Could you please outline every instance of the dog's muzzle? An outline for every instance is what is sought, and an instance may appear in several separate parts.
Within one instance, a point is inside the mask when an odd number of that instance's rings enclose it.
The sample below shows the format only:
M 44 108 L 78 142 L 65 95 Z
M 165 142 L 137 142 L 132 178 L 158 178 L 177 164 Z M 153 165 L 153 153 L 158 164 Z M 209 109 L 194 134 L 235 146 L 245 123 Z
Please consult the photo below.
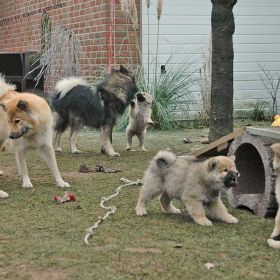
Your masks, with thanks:
M 230 171 L 229 171 L 224 179 L 224 183 L 225 187 L 229 188 L 231 187 L 235 187 L 237 185 L 239 174 L 238 172 Z
M 146 100 L 144 96 L 143 97 L 142 93 L 138 92 L 136 96 L 138 102 L 144 102 Z
M 25 127 L 25 128 L 20 131 L 21 132 L 11 132 L 9 136 L 9 138 L 14 140 L 19 138 L 26 134 L 28 132 L 29 128 Z

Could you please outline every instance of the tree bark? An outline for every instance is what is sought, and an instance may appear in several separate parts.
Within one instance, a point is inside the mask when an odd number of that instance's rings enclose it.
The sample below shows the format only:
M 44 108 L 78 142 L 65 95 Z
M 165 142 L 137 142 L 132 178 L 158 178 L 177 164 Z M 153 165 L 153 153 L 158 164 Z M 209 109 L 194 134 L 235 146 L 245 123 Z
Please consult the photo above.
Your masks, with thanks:
M 211 0 L 212 4 L 211 24 L 212 30 L 212 72 L 211 95 L 211 111 L 209 123 L 210 128 L 209 135 L 209 140 L 211 142 L 233 131 L 233 62 L 234 56 L 232 36 L 233 36 L 235 29 L 234 17 L 232 10 L 237 1 L 238 0 Z

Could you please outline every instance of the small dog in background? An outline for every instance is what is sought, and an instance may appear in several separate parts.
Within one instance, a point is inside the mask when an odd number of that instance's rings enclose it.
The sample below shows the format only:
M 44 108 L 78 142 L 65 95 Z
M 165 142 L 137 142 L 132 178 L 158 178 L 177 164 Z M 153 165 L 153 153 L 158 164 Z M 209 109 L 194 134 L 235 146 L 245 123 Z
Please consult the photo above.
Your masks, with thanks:
M 277 214 L 275 218 L 275 225 L 270 239 L 267 240 L 269 246 L 273 248 L 280 249 L 280 238 L 279 240 L 280 234 L 280 207 L 279 209 L 280 201 L 280 151 L 280 144 L 277 143 L 272 145 L 271 144 L 271 148 L 274 153 L 273 164 L 273 169 L 275 173 L 276 177 L 275 188 L 276 199 L 278 204 L 278 209 Z
M 128 126 L 126 130 L 127 138 L 127 145 L 126 149 L 131 150 L 133 136 L 137 136 L 139 140 L 139 146 L 142 151 L 146 151 L 144 144 L 144 139 L 146 132 L 147 127 L 154 124 L 152 120 L 151 121 L 152 108 L 153 96 L 146 92 L 138 92 L 135 101 L 130 102 L 129 117 L 129 122 Z
M 236 186 L 239 174 L 234 163 L 233 159 L 223 156 L 219 156 L 204 160 L 199 160 L 192 156 L 177 156 L 173 153 L 169 151 L 160 151 L 152 160 L 148 168 L 145 173 L 136 208 L 136 214 L 140 216 L 146 215 L 146 203 L 160 194 L 160 202 L 163 210 L 167 213 L 176 214 L 181 212 L 171 202 L 173 198 L 179 199 L 183 201 L 190 215 L 196 224 L 205 226 L 209 226 L 213 224 L 206 216 L 204 207 L 208 208 L 209 216 L 215 219 L 228 223 L 238 223 L 238 220 L 230 214 L 228 212 L 220 197 L 220 192 L 223 187 L 227 188 Z

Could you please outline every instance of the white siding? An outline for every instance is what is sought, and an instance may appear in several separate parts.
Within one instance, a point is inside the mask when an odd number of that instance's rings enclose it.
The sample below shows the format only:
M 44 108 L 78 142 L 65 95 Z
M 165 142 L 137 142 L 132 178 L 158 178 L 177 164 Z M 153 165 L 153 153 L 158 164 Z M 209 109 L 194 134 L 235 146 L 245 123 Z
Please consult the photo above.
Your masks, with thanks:
M 272 73 L 280 72 L 280 0 L 239 0 L 234 8 L 235 22 L 236 27 L 233 39 L 235 55 L 234 62 L 234 104 L 236 110 L 250 108 L 258 100 L 269 100 L 260 78 L 260 70 L 258 63 L 265 66 L 267 70 L 272 71 Z M 206 51 L 211 29 L 211 12 L 212 6 L 210 0 L 165 0 L 160 25 L 158 68 L 167 61 L 171 54 L 173 54 L 173 63 L 179 63 L 184 59 L 190 58 L 196 66 L 201 67 L 202 63 L 202 50 Z M 156 51 L 157 15 L 156 17 L 156 1 L 151 1 L 150 14 L 150 47 L 150 62 L 154 56 Z M 147 70 L 148 39 L 147 34 L 148 30 L 147 21 L 147 9 L 144 0 L 142 2 L 142 42 L 143 64 Z M 194 90 L 199 97 L 199 89 L 197 86 Z

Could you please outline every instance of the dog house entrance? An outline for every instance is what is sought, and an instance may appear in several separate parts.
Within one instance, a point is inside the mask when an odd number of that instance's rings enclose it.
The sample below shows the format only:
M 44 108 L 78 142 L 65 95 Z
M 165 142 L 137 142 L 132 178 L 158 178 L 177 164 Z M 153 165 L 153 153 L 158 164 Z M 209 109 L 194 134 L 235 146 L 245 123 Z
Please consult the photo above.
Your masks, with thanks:
M 235 153 L 236 157 L 236 165 L 241 175 L 237 187 L 232 190 L 236 194 L 260 194 L 264 193 L 265 189 L 265 172 L 262 160 L 258 151 L 254 146 L 248 143 L 246 143 L 239 146 Z

